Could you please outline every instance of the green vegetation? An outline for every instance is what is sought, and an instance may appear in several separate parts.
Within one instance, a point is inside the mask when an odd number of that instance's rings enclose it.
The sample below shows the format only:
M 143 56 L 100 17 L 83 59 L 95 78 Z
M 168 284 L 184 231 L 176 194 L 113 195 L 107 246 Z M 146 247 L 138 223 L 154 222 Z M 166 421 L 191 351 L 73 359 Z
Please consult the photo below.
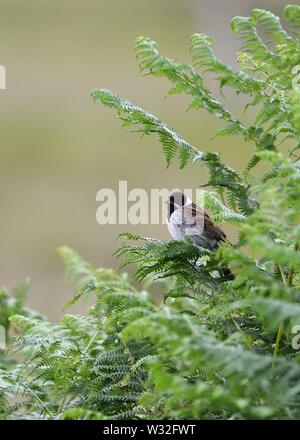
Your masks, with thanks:
M 10 340 L 9 357 L 2 354 L 0 376 L 0 413 L 2 418 L 120 419 L 124 418 L 267 419 L 300 419 L 300 355 L 292 348 L 293 326 L 300 323 L 300 257 L 299 253 L 300 171 L 298 152 L 300 148 L 300 86 L 297 81 L 297 67 L 300 63 L 300 7 L 289 5 L 284 10 L 284 17 L 290 24 L 290 35 L 283 29 L 278 18 L 268 11 L 255 9 L 249 18 L 239 17 L 232 20 L 232 29 L 243 41 L 238 60 L 241 69 L 236 71 L 221 62 L 214 54 L 211 40 L 205 35 L 193 35 L 189 45 L 192 64 L 179 63 L 160 54 L 154 41 L 141 36 L 136 42 L 135 51 L 142 74 L 166 77 L 172 84 L 169 94 L 185 93 L 191 97 L 190 109 L 203 109 L 226 123 L 216 136 L 239 135 L 246 142 L 252 142 L 253 152 L 243 173 L 239 173 L 223 162 L 217 152 L 200 152 L 154 116 L 107 90 L 92 91 L 92 99 L 116 110 L 124 124 L 143 134 L 158 134 L 168 165 L 178 154 L 180 166 L 204 164 L 209 171 L 205 201 L 217 223 L 232 223 L 239 232 L 238 242 L 233 246 L 225 245 L 215 254 L 194 247 L 191 242 L 163 242 L 126 234 L 118 254 L 126 264 L 137 263 L 137 277 L 151 283 L 165 278 L 162 304 L 157 305 L 146 291 L 137 291 L 126 274 L 104 269 L 94 269 L 69 248 L 59 249 L 75 292 L 72 303 L 87 295 L 94 294 L 96 301 L 88 316 L 66 314 L 58 325 L 23 307 L 26 283 L 11 298 L 5 291 L 0 294 L 0 323 L 18 335 Z M 246 110 L 252 106 L 255 117 L 252 126 L 247 126 L 230 112 L 223 102 L 217 100 L 205 84 L 206 75 L 215 75 L 221 90 L 228 87 L 247 98 Z M 225 282 L 212 276 L 214 269 L 228 265 L 235 274 L 234 281 Z M 257 176 L 256 167 L 260 162 L 267 171 L 261 178 Z

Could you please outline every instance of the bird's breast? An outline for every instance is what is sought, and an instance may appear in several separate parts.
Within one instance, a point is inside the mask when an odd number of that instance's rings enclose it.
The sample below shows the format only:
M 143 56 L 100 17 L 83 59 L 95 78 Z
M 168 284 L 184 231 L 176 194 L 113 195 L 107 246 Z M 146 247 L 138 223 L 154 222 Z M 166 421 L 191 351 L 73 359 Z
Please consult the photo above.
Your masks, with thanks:
M 174 220 L 174 215 L 173 213 L 169 220 L 169 218 L 167 218 L 167 226 L 170 234 L 174 240 L 183 240 L 185 236 L 185 232 L 180 223 L 176 223 Z

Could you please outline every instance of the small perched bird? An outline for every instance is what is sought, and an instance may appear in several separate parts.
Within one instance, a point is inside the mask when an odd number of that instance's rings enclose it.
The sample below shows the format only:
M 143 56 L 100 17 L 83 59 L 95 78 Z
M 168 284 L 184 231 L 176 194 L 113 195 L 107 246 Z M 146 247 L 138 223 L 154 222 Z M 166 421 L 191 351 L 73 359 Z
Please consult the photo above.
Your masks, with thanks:
M 167 223 L 168 229 L 170 234 L 174 240 L 182 240 L 186 237 L 190 237 L 193 243 L 197 246 L 215 252 L 219 247 L 222 242 L 226 240 L 226 234 L 217 226 L 213 222 L 207 213 L 191 201 L 187 196 L 180 192 L 173 192 L 169 197 L 167 203 L 168 208 Z M 222 268 L 221 275 L 229 279 L 235 278 L 229 268 Z

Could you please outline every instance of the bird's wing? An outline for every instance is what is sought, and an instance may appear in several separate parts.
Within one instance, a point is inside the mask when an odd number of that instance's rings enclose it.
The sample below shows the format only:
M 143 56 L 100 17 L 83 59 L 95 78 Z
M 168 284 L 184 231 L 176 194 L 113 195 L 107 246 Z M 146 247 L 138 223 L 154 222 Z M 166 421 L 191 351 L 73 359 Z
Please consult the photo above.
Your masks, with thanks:
M 181 208 L 178 213 L 182 218 L 182 227 L 185 231 L 185 235 L 191 236 L 191 238 L 195 244 L 208 249 L 213 250 L 217 249 L 220 241 L 224 241 L 226 238 L 226 234 L 217 226 L 214 223 L 207 213 L 206 214 L 203 210 L 193 203 L 192 203 Z

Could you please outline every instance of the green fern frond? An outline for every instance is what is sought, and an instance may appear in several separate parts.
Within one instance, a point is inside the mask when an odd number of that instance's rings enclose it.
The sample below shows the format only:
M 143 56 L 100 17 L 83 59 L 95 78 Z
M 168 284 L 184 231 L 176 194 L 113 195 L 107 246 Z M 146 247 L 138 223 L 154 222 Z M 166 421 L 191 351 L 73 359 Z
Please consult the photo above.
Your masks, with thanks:
M 169 165 L 178 150 L 180 153 L 180 165 L 182 169 L 187 163 L 190 157 L 197 155 L 200 153 L 197 149 L 185 141 L 180 136 L 154 116 L 153 115 L 126 101 L 109 91 L 103 89 L 93 91 L 92 96 L 95 101 L 100 100 L 103 104 L 116 110 L 123 121 L 128 126 L 132 125 L 137 126 L 136 131 L 146 134 L 156 133 L 164 148 L 165 156 Z

